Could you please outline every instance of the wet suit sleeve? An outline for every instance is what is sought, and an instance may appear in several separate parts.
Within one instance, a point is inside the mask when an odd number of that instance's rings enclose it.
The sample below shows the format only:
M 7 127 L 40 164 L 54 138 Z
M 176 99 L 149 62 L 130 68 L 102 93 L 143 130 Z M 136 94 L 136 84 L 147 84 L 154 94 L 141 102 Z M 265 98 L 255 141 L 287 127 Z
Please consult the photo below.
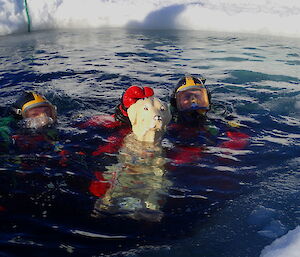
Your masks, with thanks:
M 233 121 L 229 121 L 218 123 L 217 126 L 213 123 L 209 120 L 205 126 L 205 129 L 212 138 L 215 138 L 216 144 L 217 142 L 218 147 L 231 149 L 234 150 L 241 150 L 245 149 L 248 145 L 249 144 L 250 136 L 244 131 L 246 127 L 240 124 Z M 218 144 L 217 138 L 222 137 L 224 136 L 226 137 L 225 141 L 219 142 Z
M 12 128 L 16 121 L 15 120 L 13 117 L 9 116 L 10 117 L 6 117 L 0 118 L 0 153 L 4 153 L 8 151 L 10 146 L 13 142 L 11 136 L 12 132 Z
M 95 115 L 97 116 L 93 116 L 87 120 L 87 121 L 76 124 L 75 126 L 81 129 L 92 128 L 96 128 L 111 129 L 120 127 L 123 124 L 119 121 L 116 121 L 114 115 Z
M 118 151 L 123 142 L 124 137 L 128 134 L 131 130 L 130 126 L 126 125 L 126 124 L 115 119 L 115 115 L 98 115 L 90 118 L 86 121 L 82 123 L 77 124 L 76 127 L 80 129 L 94 129 L 106 131 L 105 133 L 110 133 L 111 135 L 106 139 L 105 143 L 98 146 L 96 150 L 92 152 L 92 156 L 98 156 L 104 153 L 114 153 Z
M 244 131 L 241 131 L 242 129 L 241 125 L 237 123 L 232 122 L 228 122 L 227 125 L 227 129 L 225 133 L 228 139 L 227 141 L 221 143 L 220 146 L 220 147 L 235 150 L 242 150 L 246 148 L 249 144 L 250 140 L 250 135 Z

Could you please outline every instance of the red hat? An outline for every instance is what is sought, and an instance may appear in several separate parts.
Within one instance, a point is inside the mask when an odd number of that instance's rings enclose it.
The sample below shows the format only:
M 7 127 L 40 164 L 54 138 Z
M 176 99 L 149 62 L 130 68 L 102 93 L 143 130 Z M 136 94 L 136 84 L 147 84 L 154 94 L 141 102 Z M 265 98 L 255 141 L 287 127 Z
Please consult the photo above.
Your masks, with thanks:
M 154 95 L 154 93 L 153 89 L 149 87 L 144 87 L 132 86 L 128 88 L 123 95 L 122 100 L 123 104 L 125 108 L 129 108 L 131 105 L 135 103 L 140 99 L 146 98 L 150 97 Z
M 154 95 L 154 92 L 152 88 L 148 87 L 130 86 L 123 94 L 121 100 L 120 98 L 121 103 L 117 106 L 115 113 L 115 119 L 124 123 L 130 124 L 130 122 L 128 116 L 127 110 L 131 105 L 135 103 L 140 99 L 142 99 L 150 97 Z

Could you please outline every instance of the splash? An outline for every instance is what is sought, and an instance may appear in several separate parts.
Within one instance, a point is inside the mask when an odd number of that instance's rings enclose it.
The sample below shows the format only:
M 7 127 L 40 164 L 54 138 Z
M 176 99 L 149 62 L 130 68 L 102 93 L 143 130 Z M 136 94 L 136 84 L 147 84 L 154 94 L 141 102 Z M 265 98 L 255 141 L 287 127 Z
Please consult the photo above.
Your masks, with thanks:
M 291 37 L 300 37 L 300 29 L 297 24 L 300 19 L 300 2 L 296 0 L 255 0 L 251 1 L 241 0 L 204 0 L 200 1 L 180 0 L 150 0 L 148 1 L 138 0 L 54 0 L 50 1 L 44 0 L 27 0 L 29 13 L 31 20 L 32 30 L 37 30 L 61 28 L 104 28 L 108 27 L 127 28 L 160 29 L 175 29 L 220 31 L 238 33 L 252 33 Z M 28 22 L 24 1 L 6 0 L 0 0 L 0 35 L 4 35 L 27 30 Z

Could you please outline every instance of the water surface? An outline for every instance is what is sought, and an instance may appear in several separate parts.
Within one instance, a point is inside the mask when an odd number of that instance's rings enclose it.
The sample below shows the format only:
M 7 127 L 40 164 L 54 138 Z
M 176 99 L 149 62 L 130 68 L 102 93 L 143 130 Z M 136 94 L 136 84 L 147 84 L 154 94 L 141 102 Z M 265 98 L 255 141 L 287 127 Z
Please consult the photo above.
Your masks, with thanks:
M 114 218 L 96 218 L 91 215 L 98 199 L 89 192 L 88 188 L 96 169 L 103 171 L 109 166 L 118 165 L 117 155 L 107 156 L 91 163 L 75 158 L 68 167 L 59 166 L 57 154 L 26 156 L 15 153 L 1 156 L 0 183 L 1 254 L 10 256 L 27 255 L 38 256 L 41 251 L 50 256 L 68 255 L 95 256 L 105 254 L 116 256 L 226 256 L 259 256 L 262 249 L 276 238 L 296 227 L 299 222 L 299 111 L 299 69 L 300 43 L 299 39 L 233 34 L 211 33 L 198 31 L 112 30 L 78 30 L 38 32 L 0 37 L 0 88 L 1 106 L 10 105 L 23 90 L 35 90 L 43 94 L 58 107 L 59 119 L 58 129 L 63 135 L 61 144 L 89 152 L 107 137 L 108 131 L 70 129 L 77 117 L 88 117 L 98 114 L 112 114 L 124 89 L 133 84 L 152 87 L 161 99 L 168 101 L 173 88 L 183 74 L 201 74 L 207 78 L 207 84 L 212 93 L 212 102 L 224 106 L 235 122 L 244 125 L 238 130 L 250 136 L 250 144 L 243 149 L 225 150 L 219 145 L 226 140 L 226 128 L 220 120 L 214 123 L 221 130 L 216 141 L 208 143 L 199 134 L 199 142 L 190 142 L 180 139 L 178 145 L 206 145 L 203 154 L 194 162 L 166 166 L 166 177 L 173 185 L 166 191 L 167 201 L 163 208 L 167 218 L 161 223 L 138 222 Z M 169 134 L 163 143 L 166 151 L 174 148 L 174 139 Z M 30 166 L 20 165 L 19 159 Z

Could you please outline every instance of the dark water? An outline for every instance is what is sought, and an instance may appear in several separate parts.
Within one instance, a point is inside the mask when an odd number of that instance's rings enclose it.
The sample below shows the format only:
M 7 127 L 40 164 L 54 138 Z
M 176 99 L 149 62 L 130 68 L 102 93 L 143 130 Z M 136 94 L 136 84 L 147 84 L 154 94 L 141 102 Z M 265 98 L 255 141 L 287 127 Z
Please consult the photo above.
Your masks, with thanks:
M 210 256 L 258 257 L 262 249 L 276 238 L 299 225 L 299 140 L 300 136 L 299 69 L 300 43 L 299 39 L 261 37 L 188 31 L 172 31 L 78 30 L 72 31 L 50 31 L 0 37 L 0 87 L 1 107 L 13 102 L 22 90 L 35 90 L 43 94 L 58 107 L 59 119 L 58 131 L 61 135 L 61 144 L 74 152 L 85 151 L 88 156 L 73 154 L 66 166 L 59 164 L 60 156 L 54 152 L 32 153 L 13 153 L 0 155 L 0 256 L 9 256 L 69 256 Z M 205 134 L 199 133 L 198 139 L 190 141 L 167 134 L 164 144 L 165 151 L 172 151 L 176 145 L 195 146 L 202 151 L 193 162 L 166 165 L 166 179 L 173 184 L 165 189 L 166 201 L 163 207 L 164 217 L 161 222 L 137 221 L 121 217 L 96 217 L 92 215 L 98 198 L 89 192 L 89 185 L 95 178 L 94 172 L 107 170 L 108 166 L 118 170 L 116 155 L 108 155 L 103 158 L 92 158 L 89 154 L 112 132 L 100 130 L 81 130 L 71 127 L 79 117 L 88 117 L 98 114 L 112 114 L 124 89 L 133 84 L 153 87 L 157 96 L 166 101 L 179 78 L 186 73 L 203 75 L 208 79 L 206 83 L 211 91 L 213 103 L 222 105 L 222 110 L 217 114 L 212 114 L 210 118 L 222 117 L 223 110 L 230 113 L 234 122 L 243 125 L 237 130 L 250 136 L 249 144 L 241 149 L 228 149 L 220 146 L 227 140 L 225 123 L 217 119 L 213 122 L 220 132 L 212 141 L 205 141 Z

